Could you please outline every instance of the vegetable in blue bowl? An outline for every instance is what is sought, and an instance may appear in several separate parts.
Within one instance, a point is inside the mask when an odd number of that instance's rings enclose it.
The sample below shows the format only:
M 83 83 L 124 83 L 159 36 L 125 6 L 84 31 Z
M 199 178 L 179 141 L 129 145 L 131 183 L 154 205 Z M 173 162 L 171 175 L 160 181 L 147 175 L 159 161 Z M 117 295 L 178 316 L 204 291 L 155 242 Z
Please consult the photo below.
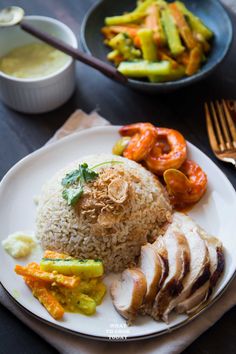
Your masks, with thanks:
M 203 79 L 213 71 L 224 59 L 229 49 L 232 39 L 232 25 L 227 13 L 217 0 L 185 0 L 181 1 L 147 0 L 137 2 L 133 0 L 115 1 L 103 0 L 91 8 L 83 22 L 81 30 L 82 45 L 85 51 L 104 61 L 112 61 L 121 73 L 128 77 L 127 85 L 132 88 L 152 93 L 172 91 Z

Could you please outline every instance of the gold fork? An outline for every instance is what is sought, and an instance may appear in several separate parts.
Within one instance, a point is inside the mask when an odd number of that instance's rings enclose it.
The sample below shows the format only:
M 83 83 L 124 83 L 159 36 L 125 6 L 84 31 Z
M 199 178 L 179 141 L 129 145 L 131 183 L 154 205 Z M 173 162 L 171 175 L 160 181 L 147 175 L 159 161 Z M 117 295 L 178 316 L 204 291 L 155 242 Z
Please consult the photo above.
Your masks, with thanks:
M 227 102 L 224 100 L 218 100 L 214 102 L 205 103 L 205 114 L 209 139 L 211 147 L 214 153 L 217 158 L 223 161 L 232 163 L 236 168 L 236 129 L 235 124 L 232 118 L 229 110 L 227 106 Z

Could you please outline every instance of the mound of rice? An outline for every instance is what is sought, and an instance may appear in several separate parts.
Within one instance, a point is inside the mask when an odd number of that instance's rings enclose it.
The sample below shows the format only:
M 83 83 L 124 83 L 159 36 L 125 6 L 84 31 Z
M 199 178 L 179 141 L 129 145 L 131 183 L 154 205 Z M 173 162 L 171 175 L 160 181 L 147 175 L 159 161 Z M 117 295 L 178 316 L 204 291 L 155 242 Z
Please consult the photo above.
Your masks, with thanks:
M 162 228 L 171 220 L 171 207 L 166 192 L 156 177 L 136 162 L 109 154 L 100 154 L 86 157 L 73 163 L 58 173 L 44 186 L 39 201 L 36 222 L 36 235 L 40 239 L 43 248 L 64 253 L 81 258 L 102 259 L 106 271 L 120 272 L 134 263 L 136 258 L 140 253 L 141 246 L 146 243 L 148 239 L 154 239 L 162 233 Z M 96 179 L 86 184 L 83 195 L 78 202 L 75 207 L 69 206 L 62 196 L 62 189 L 61 180 L 66 174 L 78 168 L 79 163 L 86 162 L 91 167 L 102 162 L 112 161 L 119 161 L 123 163 L 115 164 L 109 163 L 95 169 L 99 175 Z

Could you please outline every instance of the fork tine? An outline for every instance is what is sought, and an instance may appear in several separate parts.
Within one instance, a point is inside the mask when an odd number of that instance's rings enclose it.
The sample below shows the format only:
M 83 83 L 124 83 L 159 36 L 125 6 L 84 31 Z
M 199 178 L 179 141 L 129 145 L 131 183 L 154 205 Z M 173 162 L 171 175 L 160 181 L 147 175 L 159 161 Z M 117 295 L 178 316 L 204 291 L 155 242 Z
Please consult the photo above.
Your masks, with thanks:
M 216 112 L 213 102 L 210 102 L 210 105 L 212 113 L 215 126 L 216 130 L 217 137 L 219 141 L 219 147 L 221 151 L 224 151 L 225 149 L 224 139 L 223 138 L 219 123 L 218 121 Z
M 211 147 L 212 147 L 213 151 L 218 151 L 219 149 L 217 141 L 214 130 L 212 122 L 210 115 L 210 112 L 207 104 L 206 102 L 204 106 L 205 108 L 205 114 L 207 126 L 208 135 Z
M 222 99 L 222 102 L 224 110 L 225 115 L 228 123 L 229 129 L 231 133 L 233 140 L 233 145 L 236 149 L 236 130 L 235 123 L 234 123 L 227 106 L 224 99 L 223 101 Z
M 227 104 L 226 105 L 229 110 L 235 110 L 236 104 L 234 100 L 227 100 Z
M 216 102 L 217 109 L 218 111 L 218 115 L 220 119 L 221 126 L 223 130 L 223 132 L 226 142 L 226 146 L 229 150 L 230 149 L 232 148 L 231 137 L 230 137 L 228 129 L 227 124 L 224 113 L 223 114 L 222 108 L 219 102 L 217 100 Z

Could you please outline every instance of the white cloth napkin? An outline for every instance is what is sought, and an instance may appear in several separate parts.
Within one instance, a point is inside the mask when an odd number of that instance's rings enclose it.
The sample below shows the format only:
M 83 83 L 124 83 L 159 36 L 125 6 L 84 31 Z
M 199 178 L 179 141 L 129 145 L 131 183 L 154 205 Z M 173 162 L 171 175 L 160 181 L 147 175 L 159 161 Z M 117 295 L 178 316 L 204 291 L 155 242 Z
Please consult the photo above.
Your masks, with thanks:
M 12 301 L 0 285 L 0 302 L 19 318 L 23 322 L 58 350 L 61 354 L 119 354 L 122 352 L 132 354 L 176 354 L 181 352 L 189 345 L 200 335 L 209 328 L 227 311 L 236 304 L 236 279 L 234 279 L 225 293 L 219 300 L 200 316 L 189 324 L 171 333 L 156 338 L 144 340 L 140 346 L 140 342 L 119 342 L 119 343 L 95 341 L 82 338 L 75 335 L 69 334 L 44 324 L 30 316 Z M 95 111 L 89 115 L 78 109 L 56 133 L 48 143 L 53 142 L 77 131 L 95 126 L 101 126 L 110 124 L 108 121 L 101 117 Z

